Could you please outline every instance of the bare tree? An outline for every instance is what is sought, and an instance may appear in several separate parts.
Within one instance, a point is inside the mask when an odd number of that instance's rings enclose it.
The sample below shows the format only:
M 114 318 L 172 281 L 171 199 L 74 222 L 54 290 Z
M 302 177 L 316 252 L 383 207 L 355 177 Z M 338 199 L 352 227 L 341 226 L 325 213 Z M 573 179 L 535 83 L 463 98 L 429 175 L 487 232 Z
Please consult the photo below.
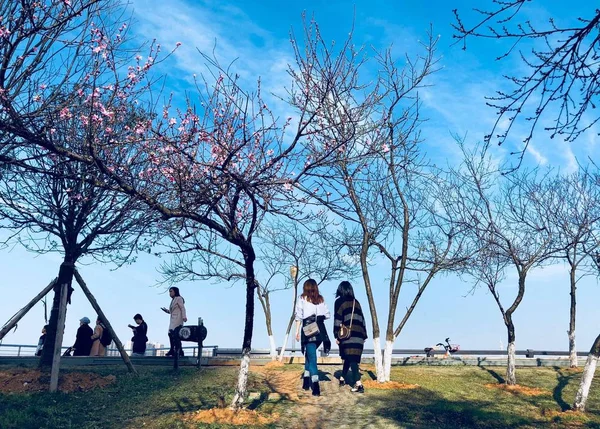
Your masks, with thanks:
M 571 367 L 577 367 L 577 354 L 575 338 L 576 316 L 576 291 L 579 280 L 585 276 L 597 274 L 595 258 L 600 242 L 598 235 L 598 224 L 600 219 L 598 186 L 592 174 L 585 168 L 567 176 L 559 175 L 543 185 L 554 190 L 545 194 L 552 196 L 551 200 L 538 200 L 533 202 L 541 205 L 540 209 L 546 212 L 551 226 L 554 230 L 558 241 L 564 249 L 562 253 L 556 255 L 558 260 L 567 262 L 569 267 L 570 301 L 570 311 L 568 335 L 570 363 Z
M 461 145 L 465 158 L 461 167 L 455 171 L 456 183 L 455 190 L 456 196 L 455 215 L 469 231 L 474 247 L 481 249 L 465 267 L 466 272 L 474 278 L 477 284 L 484 284 L 491 292 L 501 313 L 507 330 L 508 342 L 508 355 L 506 383 L 510 385 L 516 384 L 515 361 L 515 345 L 516 337 L 513 316 L 525 296 L 527 276 L 531 270 L 544 264 L 558 252 L 555 234 L 545 210 L 534 201 L 544 199 L 552 199 L 557 197 L 553 189 L 542 185 L 547 178 L 547 174 L 538 175 L 537 171 L 515 173 L 511 176 L 503 176 L 485 150 L 481 151 L 477 148 L 471 152 Z M 510 305 L 505 306 L 499 294 L 498 285 L 503 276 L 502 269 L 509 266 L 515 268 L 517 275 L 517 293 Z
M 508 41 L 508 47 L 497 56 L 498 60 L 517 55 L 528 70 L 523 76 L 506 73 L 511 89 L 507 91 L 497 91 L 497 95 L 488 97 L 488 105 L 497 110 L 498 117 L 489 135 L 485 137 L 486 142 L 496 141 L 500 144 L 504 144 L 518 117 L 530 122 L 529 132 L 524 139 L 525 146 L 519 153 L 519 164 L 544 113 L 550 117 L 552 123 L 544 125 L 544 129 L 550 132 L 550 138 L 560 136 L 570 143 L 592 128 L 600 117 L 591 113 L 599 102 L 600 88 L 600 71 L 597 66 L 600 43 L 600 8 L 596 10 L 587 17 L 572 17 L 576 24 L 561 25 L 554 18 L 550 18 L 545 26 L 536 26 L 529 18 L 520 19 L 529 0 L 491 0 L 489 9 L 478 5 L 474 10 L 480 17 L 472 24 L 467 24 L 455 9 L 454 36 L 466 50 L 468 38 L 479 38 Z M 505 120 L 509 121 L 507 128 L 501 125 Z
M 358 132 L 343 123 L 338 126 L 330 126 L 320 137 L 323 145 L 332 140 L 348 140 L 330 164 L 319 170 L 313 171 L 304 185 L 304 191 L 313 199 L 346 222 L 351 233 L 345 243 L 360 263 L 371 314 L 377 376 L 379 382 L 389 381 L 393 345 L 415 308 L 424 291 L 436 275 L 464 262 L 464 248 L 459 229 L 453 225 L 445 203 L 438 197 L 446 194 L 445 184 L 438 171 L 426 163 L 418 131 L 421 121 L 418 108 L 418 89 L 425 84 L 427 76 L 436 70 L 435 48 L 436 40 L 430 37 L 429 43 L 424 46 L 425 55 L 414 60 L 410 59 L 405 69 L 399 69 L 389 50 L 377 56 L 380 71 L 376 82 L 360 102 L 345 98 L 341 104 L 327 106 L 330 118 L 345 117 L 360 118 Z M 371 276 L 371 262 L 380 255 L 389 265 L 390 269 L 385 352 L 382 356 L 381 335 Z M 417 286 L 412 302 L 400 322 L 396 321 L 397 306 L 401 292 L 408 285 Z M 344 138 L 353 133 L 354 139 Z

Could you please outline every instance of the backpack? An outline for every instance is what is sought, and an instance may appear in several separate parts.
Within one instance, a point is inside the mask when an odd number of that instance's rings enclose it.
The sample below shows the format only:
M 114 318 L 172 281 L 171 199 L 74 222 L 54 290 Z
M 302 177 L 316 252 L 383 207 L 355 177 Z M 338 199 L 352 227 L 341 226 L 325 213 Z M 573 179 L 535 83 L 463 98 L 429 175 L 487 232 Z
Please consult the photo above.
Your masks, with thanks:
M 100 339 L 100 343 L 104 346 L 107 347 L 111 344 L 113 340 L 112 336 L 107 328 L 103 325 L 100 325 L 103 327 L 103 331 L 102 335 Z

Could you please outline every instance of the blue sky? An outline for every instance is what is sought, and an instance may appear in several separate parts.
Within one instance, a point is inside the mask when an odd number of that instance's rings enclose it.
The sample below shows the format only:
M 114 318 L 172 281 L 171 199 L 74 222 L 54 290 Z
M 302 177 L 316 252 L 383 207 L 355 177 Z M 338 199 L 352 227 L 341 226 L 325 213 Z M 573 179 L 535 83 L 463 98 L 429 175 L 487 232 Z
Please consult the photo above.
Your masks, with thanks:
M 136 34 L 142 39 L 155 38 L 167 49 L 183 42 L 165 70 L 174 91 L 187 89 L 193 75 L 205 71 L 197 49 L 210 53 L 216 43 L 216 54 L 225 64 L 237 58 L 234 68 L 250 86 L 260 76 L 267 90 L 278 92 L 287 84 L 286 65 L 293 59 L 288 37 L 291 27 L 300 36 L 302 27 L 301 14 L 314 15 L 326 39 L 340 41 L 346 37 L 354 21 L 355 42 L 383 49 L 393 43 L 395 54 L 400 60 L 405 52 L 415 55 L 431 24 L 435 35 L 440 35 L 439 51 L 441 70 L 431 78 L 431 86 L 422 90 L 423 115 L 429 119 L 423 128 L 424 146 L 430 158 L 439 163 L 455 163 L 459 155 L 451 134 L 465 135 L 470 142 L 480 141 L 493 124 L 495 113 L 485 106 L 484 96 L 507 86 L 501 74 L 522 70 L 522 65 L 515 59 L 494 62 L 504 46 L 498 41 L 471 41 L 466 52 L 452 42 L 452 9 L 457 8 L 472 17 L 469 9 L 489 1 L 362 1 L 354 4 L 344 1 L 279 2 L 271 1 L 249 1 L 137 0 L 133 2 Z M 467 349 L 498 348 L 506 345 L 505 329 L 493 298 L 483 289 L 469 295 L 471 285 L 456 278 L 444 276 L 434 279 L 395 345 L 402 348 L 422 348 L 447 338 Z M 80 265 L 80 271 L 125 343 L 131 335 L 127 325 L 135 313 L 141 313 L 148 322 L 150 340 L 167 343 L 168 316 L 159 310 L 170 302 L 163 288 L 154 286 L 159 276 L 156 270 L 161 261 L 151 255 L 141 255 L 138 262 L 115 271 L 99 264 Z M 568 321 L 568 273 L 563 265 L 555 265 L 531 272 L 525 298 L 515 315 L 517 348 L 566 350 Z M 244 312 L 244 291 L 242 285 L 213 284 L 207 281 L 180 284 L 191 321 L 201 315 L 209 331 L 207 343 L 228 347 L 241 347 Z M 32 255 L 19 248 L 2 251 L 4 273 L 1 287 L 0 312 L 2 323 L 19 309 L 57 274 L 61 255 Z M 597 158 L 599 133 L 595 129 L 570 146 L 539 132 L 526 153 L 524 160 L 526 165 L 556 166 L 567 172 L 587 157 Z M 578 350 L 587 350 L 599 331 L 594 317 L 600 297 L 600 289 L 594 277 L 581 280 L 578 292 Z M 573 23 L 575 17 L 594 10 L 583 2 L 562 7 L 559 1 L 535 1 L 523 12 L 532 22 L 542 24 L 550 14 L 558 17 L 559 23 Z M 43 321 L 43 308 L 38 304 L 15 331 L 4 338 L 4 343 L 35 344 Z M 291 309 L 291 291 L 280 291 L 272 296 L 275 335 L 279 346 Z M 65 342 L 68 346 L 73 341 L 78 319 L 83 316 L 94 317 L 92 309 L 75 285 L 76 290 L 68 314 Z M 387 295 L 386 266 L 378 265 L 373 269 L 375 290 L 382 328 Z M 505 148 L 492 147 L 494 156 L 506 160 L 509 152 L 519 147 L 526 124 L 518 124 Z M 261 306 L 256 301 L 256 319 L 253 343 L 255 347 L 268 347 Z M 502 288 L 502 296 L 510 299 L 515 294 L 516 276 L 510 272 Z M 336 282 L 323 284 L 322 292 L 332 307 Z M 412 296 L 404 292 L 399 305 L 399 318 Z M 356 290 L 366 309 L 366 300 L 360 281 L 355 281 Z M 280 103 L 274 107 L 287 117 L 286 106 Z

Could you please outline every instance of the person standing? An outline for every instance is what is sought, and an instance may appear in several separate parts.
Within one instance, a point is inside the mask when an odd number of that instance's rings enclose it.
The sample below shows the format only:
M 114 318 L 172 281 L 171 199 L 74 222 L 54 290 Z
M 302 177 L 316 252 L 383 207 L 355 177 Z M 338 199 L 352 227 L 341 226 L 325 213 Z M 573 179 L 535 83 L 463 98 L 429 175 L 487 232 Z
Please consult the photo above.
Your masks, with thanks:
M 92 329 L 89 325 L 90 323 L 90 319 L 84 316 L 80 321 L 80 326 L 77 331 L 75 344 L 72 346 L 73 350 L 73 356 L 89 356 L 91 351 L 92 345 L 92 336 L 94 333 Z
M 342 374 L 339 380 L 340 386 L 345 386 L 349 369 L 352 370 L 353 380 L 354 384 L 352 388 L 352 392 L 364 393 L 364 387 L 360 379 L 360 374 L 358 366 L 360 363 L 365 341 L 367 337 L 364 318 L 360 303 L 356 300 L 351 282 L 343 281 L 339 284 L 336 294 L 336 300 L 334 306 L 334 335 L 339 346 L 339 352 L 343 362 L 343 367 Z M 342 325 L 344 326 L 343 334 L 341 330 Z
M 295 311 L 296 329 L 296 340 L 301 342 L 301 350 L 305 357 L 305 367 L 303 377 L 303 389 L 308 390 L 312 387 L 312 393 L 315 397 L 320 395 L 319 377 L 317 363 L 317 349 L 321 343 L 324 343 L 325 353 L 328 353 L 331 346 L 323 320 L 330 319 L 330 313 L 325 303 L 323 296 L 319 293 L 318 284 L 314 279 L 309 279 L 304 282 L 302 295 L 298 299 Z
M 42 334 L 39 339 L 38 344 L 36 348 L 35 356 L 41 356 L 45 342 L 48 326 L 49 325 L 45 325 L 42 330 Z
M 132 345 L 132 355 L 137 357 L 141 357 L 145 355 L 146 348 L 146 344 L 148 340 L 147 335 L 147 325 L 143 318 L 140 314 L 136 314 L 133 318 L 137 326 L 127 325 L 133 330 Z
M 94 329 L 94 333 L 92 336 L 92 349 L 90 352 L 90 356 L 106 356 L 106 348 L 102 342 L 102 337 L 106 328 L 102 323 L 99 318 L 96 321 L 96 326 Z
M 171 287 L 169 290 L 169 294 L 172 299 L 169 309 L 162 307 L 161 309 L 165 312 L 170 315 L 169 331 L 170 349 L 166 356 L 175 356 L 175 353 L 179 353 L 179 356 L 185 356 L 182 347 L 181 340 L 179 336 L 179 332 L 184 322 L 187 322 L 187 318 L 185 306 L 185 300 L 180 295 L 178 287 Z

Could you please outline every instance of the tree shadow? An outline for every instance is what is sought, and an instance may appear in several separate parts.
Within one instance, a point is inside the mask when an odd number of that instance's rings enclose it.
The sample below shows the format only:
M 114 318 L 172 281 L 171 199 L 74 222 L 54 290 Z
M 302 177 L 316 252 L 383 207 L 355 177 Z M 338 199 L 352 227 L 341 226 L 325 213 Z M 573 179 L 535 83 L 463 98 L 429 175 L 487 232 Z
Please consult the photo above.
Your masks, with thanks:
M 446 429 L 455 428 L 499 428 L 537 427 L 540 421 L 530 417 L 525 417 L 515 413 L 511 414 L 494 410 L 496 402 L 492 400 L 447 400 L 434 391 L 426 389 L 416 389 L 409 391 L 396 391 L 392 394 L 365 397 L 365 405 L 373 410 L 373 414 L 398 423 L 400 427 L 411 428 L 419 428 L 426 427 Z
M 562 412 L 566 411 L 571 410 L 571 406 L 564 400 L 562 396 L 564 389 L 569 383 L 573 375 L 564 374 L 561 368 L 557 367 L 553 367 L 557 374 L 557 379 L 558 383 L 553 390 L 553 398 L 560 407 Z
M 479 366 L 479 368 L 480 368 L 491 375 L 494 379 L 496 379 L 499 384 L 503 384 L 506 382 L 505 381 L 504 377 L 499 374 L 494 370 L 484 366 Z

